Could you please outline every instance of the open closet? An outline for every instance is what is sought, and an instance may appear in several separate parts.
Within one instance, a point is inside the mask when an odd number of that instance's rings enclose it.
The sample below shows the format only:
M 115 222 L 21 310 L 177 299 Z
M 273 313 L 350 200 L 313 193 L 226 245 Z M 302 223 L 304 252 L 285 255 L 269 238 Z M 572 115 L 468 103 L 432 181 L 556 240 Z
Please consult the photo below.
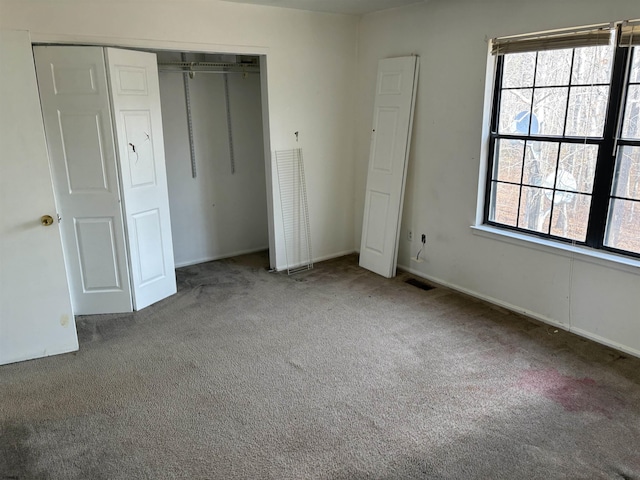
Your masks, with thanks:
M 176 266 L 183 266 L 267 249 L 269 244 L 266 183 L 263 138 L 261 85 L 258 56 L 225 55 L 169 52 L 157 52 L 158 63 L 174 251 Z
M 139 310 L 176 292 L 175 266 L 188 265 L 268 249 L 269 241 L 259 57 L 171 52 L 154 52 L 87 46 L 34 46 L 34 53 L 67 274 L 74 314 L 118 313 Z

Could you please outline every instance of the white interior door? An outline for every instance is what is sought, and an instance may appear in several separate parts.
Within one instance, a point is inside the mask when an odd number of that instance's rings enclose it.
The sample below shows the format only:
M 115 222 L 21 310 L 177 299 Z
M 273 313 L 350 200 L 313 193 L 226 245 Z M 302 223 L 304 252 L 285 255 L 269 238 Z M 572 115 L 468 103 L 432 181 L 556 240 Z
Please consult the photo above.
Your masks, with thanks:
M 75 314 L 115 313 L 132 311 L 131 296 L 112 122 L 103 47 L 37 46 L 34 50 L 39 87 L 57 203 L 62 220 L 61 229 L 72 300 Z
M 406 176 L 406 168 L 410 145 L 418 70 L 418 56 L 381 59 L 378 66 L 371 147 L 370 151 L 360 256 L 360 266 L 386 277 L 395 277 L 397 259 L 397 250 Z
M 156 54 L 144 52 L 107 48 L 106 53 L 111 88 L 112 108 L 117 141 L 130 261 L 134 307 L 137 311 L 176 292 L 176 283 L 162 129 L 162 124 Z
M 42 215 L 56 216 L 53 192 L 32 54 L 30 37 L 27 31 L 1 30 L 0 35 L 0 209 L 0 328 L 0 364 L 8 363 L 77 350 L 78 344 L 66 276 L 59 228 L 57 223 L 44 227 L 39 220 Z

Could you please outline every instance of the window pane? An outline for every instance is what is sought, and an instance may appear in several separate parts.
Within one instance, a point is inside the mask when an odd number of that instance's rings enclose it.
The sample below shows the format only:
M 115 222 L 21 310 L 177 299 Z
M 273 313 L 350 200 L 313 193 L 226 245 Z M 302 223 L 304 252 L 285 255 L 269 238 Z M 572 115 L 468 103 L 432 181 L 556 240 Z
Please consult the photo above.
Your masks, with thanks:
M 549 233 L 549 219 L 551 208 L 551 203 L 552 191 L 533 187 L 522 187 L 522 196 L 519 217 L 518 227 L 543 233 Z
M 574 144 L 563 144 L 560 150 L 559 171 L 572 177 L 576 186 L 574 190 L 579 192 L 592 193 L 597 158 L 599 147 L 596 145 Z
M 533 87 L 536 56 L 536 52 L 526 52 L 528 53 L 509 54 L 504 56 L 504 60 L 502 88 L 524 87 Z
M 616 199 L 612 199 L 609 214 L 606 239 L 605 244 L 610 247 L 633 252 L 640 253 L 640 202 L 627 200 Z
M 618 157 L 616 161 L 616 167 L 614 179 L 613 195 L 619 197 L 623 197 L 640 200 L 640 147 L 628 146 L 624 146 L 619 151 Z
M 551 223 L 551 234 L 560 237 L 583 242 L 586 240 L 587 229 L 591 199 L 591 195 L 586 195 L 562 192 L 556 191 L 553 201 L 553 209 Z
M 640 85 L 630 85 L 628 91 L 623 122 L 622 137 L 630 139 L 640 139 Z
M 557 86 L 568 85 L 570 76 L 573 49 L 567 49 L 565 50 L 556 50 L 542 51 L 538 53 L 538 58 L 536 70 L 535 86 Z
M 571 84 L 576 85 L 609 84 L 610 80 L 612 68 L 614 50 L 612 44 L 607 46 L 575 48 L 574 63 L 571 78 Z
M 533 89 L 524 89 L 522 90 L 508 90 L 502 91 L 499 120 L 499 133 L 516 133 L 527 134 L 529 129 L 529 122 L 532 93 Z
M 545 178 L 549 176 L 554 177 L 556 172 L 556 168 L 559 144 L 552 142 L 542 142 L 528 141 L 526 150 L 523 177 L 523 183 L 534 186 L 541 186 Z M 551 187 L 554 187 L 552 182 Z
M 509 182 L 520 183 L 521 181 L 523 157 L 524 155 L 524 146 L 525 142 L 520 140 L 515 140 L 501 139 L 497 141 L 496 150 L 493 179 Z
M 566 136 L 595 137 L 601 137 L 603 134 L 608 99 L 609 87 L 605 86 L 599 86 L 595 87 L 575 87 L 571 89 L 570 93 L 566 132 Z
M 531 129 L 531 134 L 554 135 L 562 135 L 564 129 L 568 92 L 568 87 L 562 87 L 560 88 L 536 88 L 534 92 L 533 114 Z
M 494 191 L 492 196 L 493 202 L 490 209 L 490 220 L 499 223 L 512 226 L 517 226 L 517 215 L 519 196 L 519 186 L 515 185 L 493 182 L 493 187 Z
M 640 83 L 640 47 L 633 47 L 633 60 L 630 75 L 630 83 Z

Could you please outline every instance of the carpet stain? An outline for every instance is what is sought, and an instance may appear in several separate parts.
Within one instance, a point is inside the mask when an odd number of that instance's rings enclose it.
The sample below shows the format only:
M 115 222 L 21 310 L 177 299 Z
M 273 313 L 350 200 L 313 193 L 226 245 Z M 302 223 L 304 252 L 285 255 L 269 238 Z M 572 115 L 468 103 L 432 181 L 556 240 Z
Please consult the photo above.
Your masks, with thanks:
M 4 480 L 25 479 L 40 479 L 47 478 L 42 475 L 36 473 L 32 451 L 27 444 L 30 436 L 29 428 L 25 426 L 13 423 L 0 425 L 0 479 Z
M 108 316 L 104 315 L 105 321 L 96 321 L 101 317 L 95 316 L 78 316 L 76 320 L 76 325 L 78 337 L 81 344 L 97 341 L 106 341 L 118 339 L 129 336 L 131 329 L 137 322 L 135 313 L 127 313 L 125 314 L 116 314 Z
M 522 373 L 518 384 L 520 388 L 537 393 L 560 405 L 568 412 L 590 412 L 602 414 L 608 418 L 612 418 L 613 413 L 624 407 L 624 401 L 612 395 L 607 386 L 599 385 L 593 378 L 576 378 L 565 375 L 552 368 L 541 370 L 527 370 Z

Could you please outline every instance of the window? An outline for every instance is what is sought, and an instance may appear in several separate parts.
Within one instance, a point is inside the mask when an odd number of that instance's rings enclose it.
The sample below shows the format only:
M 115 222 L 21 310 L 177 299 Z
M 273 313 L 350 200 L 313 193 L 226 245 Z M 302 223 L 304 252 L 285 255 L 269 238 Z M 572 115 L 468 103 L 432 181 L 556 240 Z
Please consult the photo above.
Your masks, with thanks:
M 640 45 L 640 25 L 626 22 L 616 29 L 602 27 L 545 36 L 494 40 L 493 52 L 497 56 L 484 219 L 486 224 L 522 231 L 544 237 L 640 257 Z

